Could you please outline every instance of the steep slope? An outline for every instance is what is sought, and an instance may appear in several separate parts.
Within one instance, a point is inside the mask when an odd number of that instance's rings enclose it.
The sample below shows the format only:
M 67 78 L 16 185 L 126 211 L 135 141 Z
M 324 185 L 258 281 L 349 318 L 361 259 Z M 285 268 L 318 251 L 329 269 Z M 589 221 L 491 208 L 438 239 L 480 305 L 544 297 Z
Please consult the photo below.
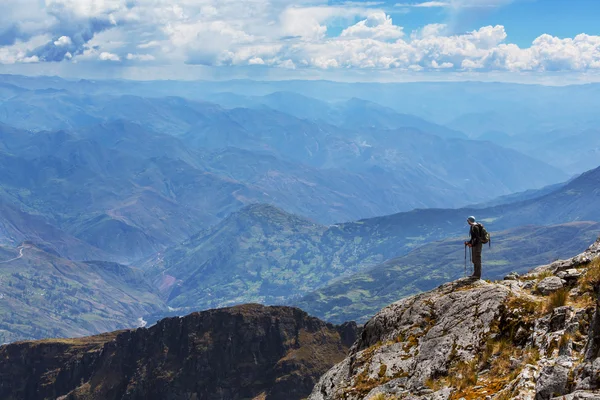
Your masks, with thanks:
M 15 343 L 0 348 L 0 398 L 8 400 L 77 399 L 100 400 L 135 399 L 239 399 L 292 400 L 305 398 L 321 375 L 336 362 L 342 360 L 356 336 L 356 325 L 333 326 L 322 322 L 297 309 L 282 307 L 266 307 L 258 305 L 246 305 L 232 308 L 195 313 L 182 318 L 172 318 L 163 320 L 153 327 L 78 339 Z M 33 370 L 28 364 L 34 358 L 37 367 Z
M 467 216 L 474 215 L 492 231 L 499 231 L 525 225 L 550 225 L 578 221 L 600 221 L 600 210 L 597 206 L 600 196 L 600 167 L 583 174 L 552 192 L 543 196 L 524 201 L 483 208 L 472 207 L 456 209 L 419 209 L 408 212 L 363 220 L 355 223 L 339 224 L 339 228 L 350 234 L 361 236 L 369 235 L 380 241 L 382 248 L 390 242 L 388 238 L 404 238 L 398 245 L 403 246 L 419 244 L 463 234 L 469 229 L 464 222 Z
M 169 305 L 182 311 L 252 302 L 301 304 L 319 316 L 340 321 L 357 318 L 363 319 L 401 295 L 411 295 L 462 275 L 464 259 L 462 239 L 446 239 L 468 234 L 465 216 L 474 213 L 483 216 L 491 210 L 424 210 L 326 227 L 266 205 L 253 205 L 233 214 L 217 225 L 194 236 L 179 246 L 172 247 L 146 262 L 144 268 Z M 531 219 L 540 221 L 537 213 L 526 216 L 528 208 L 547 207 L 548 198 L 542 197 L 544 204 L 534 207 L 535 203 L 525 202 L 494 208 L 494 214 L 505 209 L 506 215 L 493 214 L 498 221 L 509 221 L 502 225 L 493 220 L 487 225 L 494 236 L 492 250 L 486 251 L 487 277 L 498 277 L 508 268 L 516 268 L 520 271 L 553 258 L 570 256 L 581 250 L 577 245 L 595 238 L 600 229 L 597 223 L 585 222 L 546 227 L 540 226 L 521 226 L 521 222 Z M 596 209 L 587 204 L 598 204 L 593 190 L 582 189 L 580 202 L 592 213 L 583 215 L 577 208 L 562 214 L 564 224 L 582 217 L 600 218 Z M 340 281 L 304 299 L 300 298 L 336 279 Z M 351 277 L 355 273 L 363 272 L 387 260 L 392 260 L 366 273 Z M 586 184 L 573 181 L 568 191 L 581 184 L 586 189 Z M 446 241 L 422 247 L 426 244 L 441 239 Z M 553 194 L 559 198 L 563 195 L 560 191 Z M 499 232 L 499 225 L 508 232 Z M 404 257 L 411 249 L 416 251 Z M 449 264 L 453 268 L 441 268 Z
M 365 324 L 360 337 L 352 347 L 347 358 L 325 374 L 311 393 L 310 400 L 403 398 L 419 400 L 500 399 L 596 399 L 600 397 L 598 369 L 593 367 L 599 360 L 600 305 L 599 301 L 600 239 L 584 253 L 572 259 L 537 268 L 521 279 L 515 277 L 496 283 L 464 279 L 443 285 L 432 291 L 402 300 L 385 308 Z
M 159 255 L 147 263 L 147 272 L 171 307 L 180 307 L 202 309 L 251 302 L 276 303 L 293 294 L 302 293 L 343 272 L 346 267 L 341 259 L 332 265 L 333 254 L 325 249 L 338 247 L 334 241 L 323 236 L 327 229 L 310 221 L 284 212 L 271 206 L 253 205 L 235 213 L 216 226 L 193 237 L 188 241 Z M 329 265 L 326 269 L 320 266 Z
M 439 285 L 471 274 L 473 269 L 470 259 L 464 260 L 464 238 L 455 238 L 425 245 L 404 256 L 392 259 L 358 274 L 340 279 L 292 303 L 312 314 L 331 322 L 353 320 L 363 323 L 380 309 L 400 298 L 431 290 Z M 492 247 L 485 247 L 483 253 L 483 279 L 500 279 L 513 271 L 521 274 L 540 264 L 560 258 L 565 258 L 578 254 L 585 249 L 583 244 L 591 242 L 600 235 L 600 223 L 592 222 L 580 222 L 545 227 L 533 226 L 524 226 L 494 234 Z
M 0 247 L 0 343 L 19 340 L 53 337 L 67 337 L 88 335 L 117 329 L 133 327 L 143 324 L 142 316 L 167 310 L 165 306 L 139 269 L 105 261 L 76 262 L 62 258 L 48 249 L 39 248 L 28 241 L 16 248 Z
M 524 225 L 548 225 L 582 221 L 600 221 L 600 210 L 594 205 L 598 204 L 600 168 L 583 175 L 548 195 L 522 202 L 481 209 L 445 210 L 441 209 L 421 210 L 326 227 L 289 214 L 270 206 L 250 206 L 231 216 L 220 224 L 193 237 L 182 245 L 170 248 L 144 264 L 147 273 L 171 306 L 184 309 L 213 307 L 253 301 L 270 303 L 293 302 L 335 279 L 341 279 L 407 253 L 427 243 L 467 234 L 466 216 L 474 214 L 484 222 L 495 238 L 491 261 L 497 263 L 490 272 L 502 273 L 508 259 L 513 261 L 521 247 L 531 248 L 533 257 L 565 257 L 579 250 L 569 236 L 574 235 L 584 240 L 597 233 L 597 225 L 590 223 L 563 225 L 551 228 L 533 227 L 516 229 Z M 426 289 L 457 276 L 436 273 L 437 255 L 441 251 L 454 259 L 455 265 L 464 262 L 460 240 L 454 240 L 421 249 L 412 256 L 423 254 L 415 259 L 408 258 L 398 274 L 416 262 L 424 271 L 418 273 L 421 280 L 433 276 L 432 282 L 420 282 L 421 288 L 408 286 L 406 294 Z M 304 304 L 320 316 L 335 318 L 334 308 L 374 294 L 370 290 L 385 281 L 385 274 L 374 281 L 372 288 L 362 287 L 367 292 L 351 292 L 355 281 L 344 281 L 325 295 L 317 294 Z M 359 309 L 350 311 L 350 317 L 363 318 L 388 301 L 375 295 L 373 304 L 361 311 L 362 303 L 357 302 Z M 525 268 L 544 260 L 533 258 L 517 267 Z M 358 277 L 359 282 L 366 280 L 367 287 L 372 277 Z M 400 295 L 392 290 L 402 290 L 394 285 L 389 296 Z M 526 233 L 533 234 L 537 239 L 528 241 Z M 515 230 L 504 233 L 498 233 L 507 229 Z M 398 267 L 391 262 L 392 269 Z M 401 282 L 412 283 L 401 278 Z
M 112 260 L 118 258 L 112 255 L 92 246 L 88 243 L 84 242 L 46 222 L 44 219 L 37 215 L 32 215 L 18 209 L 14 206 L 6 202 L 2 193 L 0 193 L 0 245 L 15 246 L 25 241 L 29 241 L 52 251 L 58 253 L 67 258 L 78 260 Z
M 192 152 L 175 138 L 150 132 L 137 125 L 121 122 L 116 122 L 88 128 L 76 133 L 56 132 L 16 135 L 0 129 L 0 140 L 11 153 L 0 153 L 0 191 L 4 192 L 3 198 L 17 207 L 35 214 L 63 230 L 124 260 L 130 260 L 148 255 L 185 239 L 203 227 L 216 222 L 223 216 L 243 206 L 246 197 L 258 202 L 267 200 L 261 193 L 235 180 L 212 173 L 202 167 L 201 156 Z

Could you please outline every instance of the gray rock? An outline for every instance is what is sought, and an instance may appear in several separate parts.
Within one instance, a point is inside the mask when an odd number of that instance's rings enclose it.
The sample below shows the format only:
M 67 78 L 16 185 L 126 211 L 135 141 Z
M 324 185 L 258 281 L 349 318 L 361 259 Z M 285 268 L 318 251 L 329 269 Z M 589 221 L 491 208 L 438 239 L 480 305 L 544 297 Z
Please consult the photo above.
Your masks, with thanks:
M 553 397 L 552 400 L 600 400 L 600 391 L 577 391 L 566 395 L 557 397 Z
M 563 395 L 567 393 L 568 376 L 572 365 L 571 361 L 564 357 L 559 357 L 556 364 L 544 367 L 541 371 L 536 383 L 536 400 L 547 400 L 551 399 L 556 395 Z
M 540 281 L 537 285 L 537 291 L 543 295 L 547 295 L 552 293 L 563 288 L 564 286 L 564 281 L 556 276 L 548 277 Z
M 578 280 L 585 272 L 585 270 L 571 269 L 569 269 L 564 271 L 560 271 L 556 273 L 556 276 L 568 282 L 570 282 Z
M 539 266 L 528 273 L 524 276 L 533 276 L 549 271 L 556 275 L 556 273 L 588 264 L 595 259 L 600 257 L 600 237 L 596 242 L 589 247 L 585 252 L 570 259 L 566 260 L 559 260 L 547 265 Z
M 533 281 L 526 281 L 528 282 L 524 282 L 523 287 L 523 289 L 529 290 L 527 289 L 533 289 L 535 286 L 535 282 Z
M 516 272 L 512 272 L 510 273 L 504 277 L 504 280 L 515 280 L 519 279 L 519 274 Z
M 385 371 L 388 378 L 398 378 L 396 385 L 401 385 L 411 393 L 417 395 L 427 379 L 447 373 L 451 361 L 470 361 L 483 348 L 489 336 L 493 323 L 498 318 L 504 303 L 510 291 L 502 285 L 464 279 L 446 284 L 430 292 L 404 299 L 385 308 L 365 324 L 360 338 L 353 346 L 348 357 L 325 374 L 315 387 L 309 399 L 314 400 L 325 400 L 341 398 L 346 389 L 351 388 L 359 374 L 372 380 L 381 379 L 379 375 L 382 365 L 386 366 Z M 364 398 L 364 394 L 353 393 L 345 398 L 351 400 Z
M 555 332 L 566 328 L 566 322 L 572 318 L 573 308 L 569 306 L 561 306 L 563 307 L 558 307 L 554 309 L 551 315 L 550 319 L 549 328 L 549 332 Z

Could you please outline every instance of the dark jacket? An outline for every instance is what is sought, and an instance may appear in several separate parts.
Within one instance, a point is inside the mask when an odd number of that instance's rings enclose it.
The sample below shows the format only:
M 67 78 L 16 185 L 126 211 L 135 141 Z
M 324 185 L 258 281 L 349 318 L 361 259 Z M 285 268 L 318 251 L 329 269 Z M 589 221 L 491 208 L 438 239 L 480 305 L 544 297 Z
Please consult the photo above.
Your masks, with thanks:
M 470 226 L 470 239 L 469 243 L 473 246 L 476 246 L 481 243 L 480 237 L 481 237 L 480 225 L 479 224 L 475 224 Z

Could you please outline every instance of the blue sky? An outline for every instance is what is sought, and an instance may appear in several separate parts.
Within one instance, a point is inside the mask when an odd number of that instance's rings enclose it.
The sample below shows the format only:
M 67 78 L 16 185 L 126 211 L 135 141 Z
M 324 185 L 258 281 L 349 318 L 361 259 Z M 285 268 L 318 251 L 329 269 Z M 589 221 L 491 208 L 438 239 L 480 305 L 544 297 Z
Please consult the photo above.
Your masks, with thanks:
M 596 80 L 600 71 L 600 0 L 442 0 L 430 1 L 398 0 L 394 1 L 288 0 L 3 0 L 0 9 L 0 72 L 73 76 L 163 78 L 185 77 L 190 78 L 259 76 L 263 77 L 357 79 L 367 76 L 371 79 L 462 79 L 485 76 L 501 76 L 509 80 L 543 80 L 558 74 L 568 75 L 569 79 Z

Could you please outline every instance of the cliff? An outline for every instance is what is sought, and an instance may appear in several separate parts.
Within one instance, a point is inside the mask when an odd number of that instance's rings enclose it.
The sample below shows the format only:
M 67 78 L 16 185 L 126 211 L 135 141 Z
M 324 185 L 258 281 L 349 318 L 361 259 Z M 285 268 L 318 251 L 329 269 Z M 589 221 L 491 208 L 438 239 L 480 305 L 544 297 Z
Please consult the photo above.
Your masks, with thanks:
M 147 329 L 143 328 L 78 339 L 20 342 L 0 347 L 0 398 L 6 400 L 69 399 L 103 400 L 118 399 L 301 399 L 307 396 L 320 376 L 335 363 L 341 361 L 356 338 L 356 325 L 333 326 L 310 316 L 298 309 L 285 307 L 266 307 L 258 305 L 245 305 L 236 307 L 191 314 L 185 317 L 168 318 Z
M 443 285 L 432 291 L 404 299 L 385 308 L 367 322 L 360 337 L 352 347 L 347 357 L 322 377 L 310 396 L 309 400 L 356 399 L 376 400 L 395 399 L 422 399 L 435 400 L 460 399 L 521 400 L 572 399 L 600 399 L 600 243 L 600 239 L 584 253 L 572 259 L 540 267 L 521 277 L 513 273 L 502 281 L 495 283 L 465 279 Z

